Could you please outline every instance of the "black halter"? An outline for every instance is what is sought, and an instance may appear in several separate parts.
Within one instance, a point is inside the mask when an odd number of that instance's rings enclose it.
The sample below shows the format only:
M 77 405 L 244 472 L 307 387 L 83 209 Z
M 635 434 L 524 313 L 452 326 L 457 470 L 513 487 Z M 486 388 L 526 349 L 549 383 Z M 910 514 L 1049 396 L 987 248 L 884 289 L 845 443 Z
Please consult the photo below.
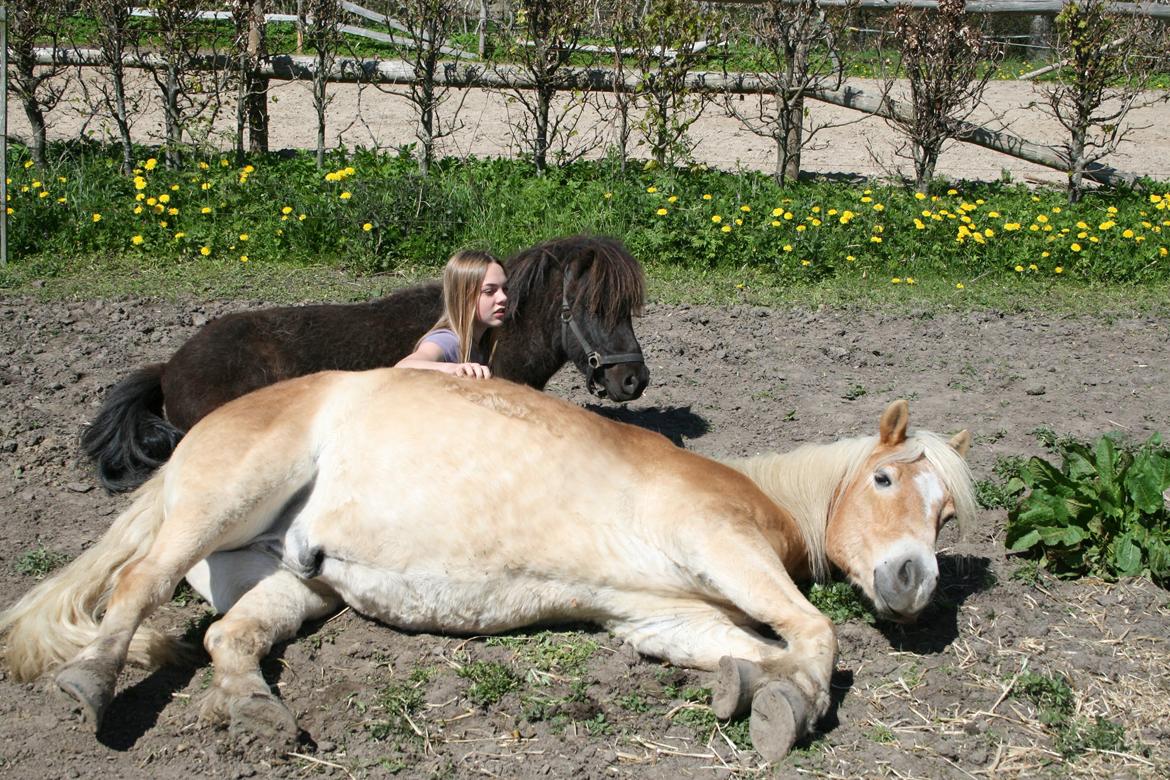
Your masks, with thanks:
M 566 271 L 563 275 L 563 289 L 561 314 L 562 328 L 562 344 L 567 346 L 569 330 L 571 330 L 585 354 L 591 370 L 586 376 L 587 388 L 590 393 L 604 399 L 606 394 L 605 387 L 597 385 L 601 372 L 608 366 L 623 363 L 645 363 L 642 351 L 611 354 L 604 354 L 592 346 L 585 334 L 573 318 L 568 296 L 569 286 L 569 275 Z

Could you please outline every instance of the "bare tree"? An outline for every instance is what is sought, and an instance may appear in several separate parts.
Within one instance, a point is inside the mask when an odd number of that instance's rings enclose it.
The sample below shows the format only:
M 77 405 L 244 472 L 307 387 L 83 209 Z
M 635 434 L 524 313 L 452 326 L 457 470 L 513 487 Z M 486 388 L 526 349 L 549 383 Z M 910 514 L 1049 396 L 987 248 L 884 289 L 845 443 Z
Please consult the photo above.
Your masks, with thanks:
M 391 92 L 404 96 L 409 102 L 416 116 L 415 136 L 418 143 L 416 153 L 421 175 L 427 175 L 434 159 L 436 141 L 459 129 L 458 114 L 467 93 L 465 89 L 449 117 L 442 114 L 453 91 L 439 82 L 438 77 L 443 66 L 444 46 L 454 27 L 465 4 L 462 0 L 396 0 L 389 4 L 396 19 L 409 40 L 409 49 L 404 54 L 416 78 L 405 93 Z
M 530 153 L 538 172 L 546 169 L 549 151 L 560 142 L 562 151 L 566 151 L 564 144 L 581 115 L 585 103 L 583 99 L 570 100 L 567 105 L 553 106 L 558 94 L 565 94 L 567 83 L 567 68 L 571 59 L 579 50 L 581 32 L 588 17 L 588 7 L 580 0 L 522 0 L 516 19 L 523 27 L 526 40 L 513 45 L 509 51 L 533 86 L 529 88 L 512 88 L 504 90 L 523 107 L 524 116 L 517 127 L 524 145 Z
M 235 35 L 233 45 L 237 61 L 236 146 L 237 164 L 242 163 L 244 151 L 244 137 L 246 129 L 249 147 L 252 152 L 264 153 L 268 152 L 268 79 L 258 74 L 258 67 L 267 54 L 265 15 L 268 0 L 231 0 L 231 11 Z
M 631 28 L 635 62 L 639 72 L 638 99 L 646 108 L 639 130 L 650 147 L 653 159 L 661 164 L 689 158 L 694 146 L 688 135 L 689 129 L 701 115 L 706 105 L 706 98 L 687 89 L 687 77 L 701 62 L 701 53 L 720 30 L 720 16 L 705 10 L 696 0 L 647 0 L 648 10 L 637 18 Z
M 105 77 L 97 85 L 97 98 L 88 102 L 101 104 L 114 122 L 122 152 L 122 172 L 128 176 L 133 168 L 133 146 L 131 136 L 132 118 L 134 114 L 132 100 L 128 94 L 124 56 L 137 45 L 137 33 L 130 25 L 130 7 L 122 0 L 82 0 L 82 8 L 90 13 L 97 23 L 95 39 L 103 64 L 100 70 Z M 86 85 L 86 81 L 81 79 L 82 86 Z
M 340 28 L 343 14 L 339 0 L 304 0 L 302 6 L 305 45 L 314 49 L 315 68 L 312 86 L 313 102 L 316 113 L 317 123 L 316 163 L 318 168 L 324 168 L 326 118 L 327 108 L 332 99 L 327 92 L 329 74 L 335 65 L 343 40 Z
M 940 0 L 937 11 L 925 12 L 898 5 L 893 14 L 893 34 L 900 56 L 895 74 L 906 78 L 909 95 L 910 116 L 886 118 L 887 123 L 905 137 L 907 143 L 897 153 L 913 162 L 916 190 L 926 192 L 933 177 L 939 156 L 947 143 L 960 134 L 960 123 L 966 120 L 980 104 L 987 84 L 994 74 L 1000 51 L 989 42 L 980 29 L 969 21 L 964 0 Z M 893 78 L 887 77 L 884 94 L 891 94 Z
M 615 85 L 624 85 L 631 61 L 627 48 L 634 36 L 634 25 L 638 16 L 632 4 L 625 0 L 599 1 L 597 8 L 598 17 L 603 18 L 609 41 L 613 48 L 612 61 Z M 622 89 L 615 89 L 611 96 L 612 108 L 606 104 L 606 95 L 601 95 L 598 101 L 599 113 L 603 115 L 609 114 L 615 121 L 615 149 L 621 170 L 625 171 L 629 154 L 629 145 L 633 132 L 631 119 L 636 103 L 635 96 Z
M 199 6 L 187 0 L 151 0 L 147 8 L 153 12 L 148 36 L 138 39 L 139 53 L 155 55 L 144 58 L 145 69 L 159 90 L 164 112 L 164 157 L 169 167 L 181 166 L 183 149 L 190 144 L 203 143 L 220 108 L 228 75 L 227 70 L 208 70 L 197 63 L 201 56 L 201 47 L 207 43 L 207 28 L 198 23 Z M 202 128 L 196 128 L 196 122 L 202 122 Z
M 67 81 L 61 78 L 66 71 L 64 66 L 37 66 L 36 47 L 47 44 L 56 49 L 59 44 L 62 22 L 70 15 L 72 3 L 65 0 L 22 0 L 18 4 L 8 6 L 8 45 L 10 57 L 8 78 L 14 95 L 20 100 L 30 126 L 31 133 L 29 148 L 35 165 L 42 170 L 46 167 L 46 146 L 47 128 L 45 115 L 57 106 L 67 86 Z
M 745 100 L 738 96 L 725 96 L 724 103 L 727 111 L 753 133 L 773 140 L 776 150 L 775 178 L 781 183 L 799 176 L 802 149 L 809 147 L 818 131 L 838 125 L 826 122 L 813 125 L 806 115 L 804 91 L 810 89 L 840 89 L 844 76 L 844 61 L 837 43 L 844 24 L 834 24 L 819 7 L 816 0 L 766 0 L 750 10 L 745 32 L 755 39 L 759 52 L 758 66 L 753 71 L 768 91 Z
M 1088 166 L 1116 150 L 1121 142 L 1139 128 L 1128 121 L 1130 111 L 1140 106 L 1167 99 L 1166 94 L 1144 92 L 1151 74 L 1164 71 L 1170 61 L 1170 41 L 1165 28 L 1144 16 L 1122 16 L 1109 12 L 1107 0 L 1069 0 L 1056 18 L 1054 53 L 1062 66 L 1054 71 L 1054 81 L 1037 86 L 1046 103 L 1045 109 L 1067 132 L 1064 148 L 1068 163 L 1067 191 L 1070 202 L 1078 202 L 1084 190 L 1084 174 Z

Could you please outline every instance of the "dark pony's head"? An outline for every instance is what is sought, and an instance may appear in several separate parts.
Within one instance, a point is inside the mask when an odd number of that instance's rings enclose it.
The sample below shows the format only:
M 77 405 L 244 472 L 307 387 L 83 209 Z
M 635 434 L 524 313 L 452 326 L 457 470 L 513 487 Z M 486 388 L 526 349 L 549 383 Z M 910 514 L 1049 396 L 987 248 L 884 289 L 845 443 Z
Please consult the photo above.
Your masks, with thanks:
M 522 251 L 506 263 L 510 291 L 508 319 L 523 315 L 520 306 L 545 322 L 560 321 L 559 343 L 565 354 L 583 374 L 591 393 L 616 401 L 638 399 L 648 383 L 649 373 L 633 330 L 631 317 L 641 314 L 645 298 L 645 286 L 641 266 L 618 239 L 598 236 L 574 236 L 552 240 Z

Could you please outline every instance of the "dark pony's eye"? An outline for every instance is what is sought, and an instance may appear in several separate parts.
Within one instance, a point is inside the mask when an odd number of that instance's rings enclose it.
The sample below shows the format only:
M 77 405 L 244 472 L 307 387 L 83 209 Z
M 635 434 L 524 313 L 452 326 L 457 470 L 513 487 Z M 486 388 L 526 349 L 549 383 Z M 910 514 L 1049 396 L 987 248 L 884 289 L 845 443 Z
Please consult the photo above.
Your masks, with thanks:
M 874 484 L 882 488 L 889 487 L 891 483 L 889 476 L 883 472 L 878 472 L 874 474 Z

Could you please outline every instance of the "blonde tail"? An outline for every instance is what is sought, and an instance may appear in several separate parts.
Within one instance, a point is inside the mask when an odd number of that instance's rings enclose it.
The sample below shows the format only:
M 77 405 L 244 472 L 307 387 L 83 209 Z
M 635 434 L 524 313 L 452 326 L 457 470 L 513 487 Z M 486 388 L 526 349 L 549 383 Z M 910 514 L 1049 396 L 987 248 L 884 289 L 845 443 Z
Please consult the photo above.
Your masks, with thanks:
M 63 569 L 36 586 L 12 606 L 0 613 L 0 636 L 6 640 L 5 659 L 12 676 L 19 681 L 32 680 L 72 658 L 97 636 L 100 617 L 104 612 L 113 587 L 124 568 L 146 554 L 156 538 L 164 517 L 162 503 L 164 469 L 134 494 L 131 506 L 117 518 L 102 538 Z M 150 667 L 170 660 L 176 652 L 176 641 L 154 630 L 140 627 L 132 641 L 128 661 Z

